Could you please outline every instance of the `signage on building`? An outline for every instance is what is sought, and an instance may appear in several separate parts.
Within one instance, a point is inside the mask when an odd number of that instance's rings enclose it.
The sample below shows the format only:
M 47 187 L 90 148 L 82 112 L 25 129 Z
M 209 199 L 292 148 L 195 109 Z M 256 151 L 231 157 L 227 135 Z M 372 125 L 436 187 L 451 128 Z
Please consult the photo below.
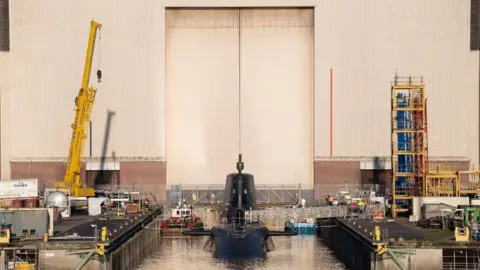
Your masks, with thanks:
M 20 179 L 16 180 L 0 180 L 0 198 L 4 199 L 9 198 L 32 197 L 38 196 L 38 179 Z

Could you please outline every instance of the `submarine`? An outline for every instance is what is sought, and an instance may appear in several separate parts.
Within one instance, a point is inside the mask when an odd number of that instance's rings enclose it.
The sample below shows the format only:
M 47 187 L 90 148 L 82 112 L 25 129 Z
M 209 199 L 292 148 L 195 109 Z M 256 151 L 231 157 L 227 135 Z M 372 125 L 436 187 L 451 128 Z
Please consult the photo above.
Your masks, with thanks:
M 184 232 L 183 235 L 198 236 L 210 236 L 204 246 L 204 250 L 214 253 L 215 257 L 260 257 L 275 249 L 272 237 L 277 236 L 293 236 L 298 234 L 297 232 L 275 231 L 269 230 L 261 220 L 254 221 L 246 218 L 246 211 L 259 209 L 257 205 L 254 178 L 252 174 L 243 173 L 244 166 L 241 153 L 237 165 L 238 173 L 234 173 L 227 175 L 225 187 L 225 202 L 227 206 L 220 215 L 222 222 L 209 230 Z

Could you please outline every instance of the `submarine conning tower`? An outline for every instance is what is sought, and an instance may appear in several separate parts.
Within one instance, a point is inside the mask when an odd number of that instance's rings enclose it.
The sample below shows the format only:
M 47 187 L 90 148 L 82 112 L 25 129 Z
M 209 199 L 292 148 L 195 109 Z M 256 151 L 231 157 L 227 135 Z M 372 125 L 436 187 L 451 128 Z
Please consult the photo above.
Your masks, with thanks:
M 228 205 L 227 215 L 227 219 L 228 223 L 232 223 L 236 220 L 245 220 L 245 211 L 250 210 L 258 210 L 257 202 L 256 197 L 256 192 L 254 180 L 254 176 L 250 174 L 243 173 L 242 171 L 244 167 L 242 160 L 242 156 L 240 153 L 239 157 L 239 161 L 237 163 L 237 167 L 238 173 L 234 173 L 227 175 L 226 183 L 225 188 L 225 201 Z

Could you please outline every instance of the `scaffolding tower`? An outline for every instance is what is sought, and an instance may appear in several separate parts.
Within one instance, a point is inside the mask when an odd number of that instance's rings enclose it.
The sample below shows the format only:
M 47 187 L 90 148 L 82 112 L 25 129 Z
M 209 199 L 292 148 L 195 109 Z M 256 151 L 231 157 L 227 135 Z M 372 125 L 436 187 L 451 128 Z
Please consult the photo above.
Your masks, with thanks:
M 426 175 L 428 174 L 427 153 L 427 131 L 426 108 L 426 99 L 423 78 L 407 77 L 401 77 L 395 76 L 395 80 L 391 87 L 392 95 L 392 169 L 392 193 L 391 212 L 393 217 L 402 212 L 407 212 L 411 203 L 408 202 L 415 196 L 422 196 L 426 187 Z

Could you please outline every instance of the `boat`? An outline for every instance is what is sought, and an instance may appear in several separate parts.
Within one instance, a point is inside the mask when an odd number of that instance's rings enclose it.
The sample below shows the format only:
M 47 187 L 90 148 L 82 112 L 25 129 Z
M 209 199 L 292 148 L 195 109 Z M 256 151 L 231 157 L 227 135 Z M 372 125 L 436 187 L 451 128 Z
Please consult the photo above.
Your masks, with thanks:
M 300 218 L 296 219 L 291 219 L 286 221 L 284 230 L 288 232 L 295 232 L 301 235 L 313 235 L 317 233 L 317 227 L 313 219 L 311 218 L 305 219 L 307 218 Z
M 181 206 L 177 206 L 172 209 L 171 216 L 166 220 L 162 222 L 162 237 L 177 236 L 182 236 L 183 232 L 190 231 L 204 231 L 204 226 L 203 222 L 200 217 L 193 214 L 193 207 L 184 204 Z

